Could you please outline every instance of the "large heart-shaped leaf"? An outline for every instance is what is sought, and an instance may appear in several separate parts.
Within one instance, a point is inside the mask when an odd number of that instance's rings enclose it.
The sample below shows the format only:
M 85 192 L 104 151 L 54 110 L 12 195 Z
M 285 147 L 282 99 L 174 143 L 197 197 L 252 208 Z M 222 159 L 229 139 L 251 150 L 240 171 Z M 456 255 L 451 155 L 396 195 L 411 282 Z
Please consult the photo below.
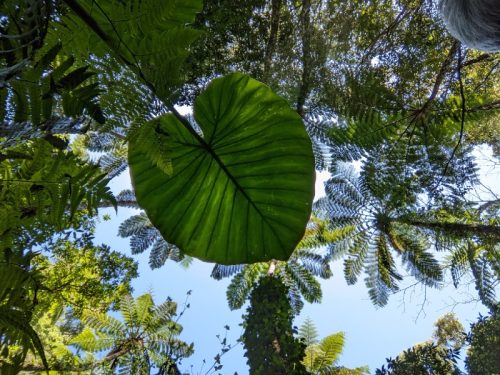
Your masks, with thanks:
M 310 213 L 314 190 L 314 160 L 310 141 L 301 119 L 284 100 L 275 94 L 265 85 L 243 74 L 236 73 L 214 80 L 194 103 L 194 117 L 203 134 L 199 136 L 171 114 L 160 117 L 143 126 L 131 139 L 129 147 L 129 160 L 132 179 L 139 205 L 144 208 L 151 221 L 160 231 L 167 241 L 176 245 L 186 254 L 205 260 L 226 264 L 249 263 L 273 259 L 284 260 L 288 258 L 303 235 Z

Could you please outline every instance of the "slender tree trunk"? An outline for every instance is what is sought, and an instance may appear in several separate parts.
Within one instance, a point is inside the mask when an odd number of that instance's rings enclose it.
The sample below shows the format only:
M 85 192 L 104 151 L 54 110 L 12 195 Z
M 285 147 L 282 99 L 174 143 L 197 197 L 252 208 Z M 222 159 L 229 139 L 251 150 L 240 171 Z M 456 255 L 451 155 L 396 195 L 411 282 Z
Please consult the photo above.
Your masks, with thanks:
M 262 79 L 263 83 L 269 84 L 270 79 L 271 75 L 271 71 L 272 59 L 276 48 L 278 32 L 279 30 L 280 13 L 282 2 L 282 0 L 272 0 L 271 17 L 270 33 L 265 53 L 264 67 Z
M 312 28 L 311 27 L 310 17 L 311 4 L 310 0 L 302 0 L 302 7 L 300 15 L 301 36 L 302 42 L 302 73 L 298 96 L 296 109 L 299 115 L 303 117 L 304 115 L 304 105 L 310 90 L 311 62 L 311 47 L 310 45 Z

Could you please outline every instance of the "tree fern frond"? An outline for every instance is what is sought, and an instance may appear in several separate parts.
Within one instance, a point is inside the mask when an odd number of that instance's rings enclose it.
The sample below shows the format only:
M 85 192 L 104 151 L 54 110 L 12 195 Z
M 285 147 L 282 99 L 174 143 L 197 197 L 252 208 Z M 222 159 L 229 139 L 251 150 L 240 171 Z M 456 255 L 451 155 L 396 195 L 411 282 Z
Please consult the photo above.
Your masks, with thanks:
M 285 272 L 289 275 L 290 279 L 293 283 L 298 289 L 305 300 L 310 303 L 319 302 L 321 301 L 322 295 L 321 287 L 319 283 L 311 273 L 300 264 L 293 261 L 288 261 L 285 267 Z
M 299 328 L 298 336 L 304 340 L 304 345 L 309 346 L 315 344 L 319 342 L 318 337 L 318 333 L 316 328 L 312 320 L 308 317 L 307 317 L 303 323 Z
M 346 280 L 348 284 L 355 284 L 364 267 L 364 264 L 368 253 L 369 247 L 369 239 L 368 235 L 364 232 L 358 232 L 349 238 L 345 243 L 347 244 L 348 256 L 344 261 L 344 275 Z M 341 245 L 344 242 L 340 242 Z
M 227 289 L 226 294 L 228 302 L 229 308 L 232 310 L 238 309 L 242 307 L 249 295 L 253 285 L 257 279 L 257 275 L 253 274 L 247 270 L 252 265 L 245 265 L 243 269 L 233 277 Z
M 118 234 L 122 237 L 128 237 L 136 235 L 142 231 L 144 227 L 150 227 L 151 224 L 145 213 L 142 212 L 138 215 L 134 215 L 127 219 L 119 226 L 119 230 Z
M 155 306 L 152 295 L 150 293 L 146 293 L 134 299 L 135 303 L 134 305 L 135 309 L 135 313 L 134 315 L 138 321 L 134 324 L 148 328 L 150 322 L 155 317 L 152 310 Z
M 169 244 L 161 238 L 156 240 L 151 248 L 149 260 L 149 265 L 151 269 L 156 269 L 162 267 L 169 258 L 171 249 Z
M 128 166 L 128 163 L 126 157 L 117 155 L 110 154 L 106 154 L 99 159 L 99 164 L 107 174 L 110 179 L 118 176 L 125 171 Z
M 305 250 L 296 250 L 297 256 L 296 254 L 297 259 L 304 268 L 314 276 L 318 276 L 324 279 L 330 278 L 333 274 L 330 267 L 329 260 L 325 257 L 313 252 Z
M 138 326 L 138 320 L 136 302 L 134 298 L 130 295 L 125 295 L 120 301 L 119 308 L 122 315 L 124 319 L 125 325 L 132 327 Z M 98 325 L 93 325 L 86 321 L 86 323 L 93 328 L 97 330 L 102 330 L 106 326 L 99 322 Z M 103 319 L 103 323 L 107 323 L 110 317 L 104 314 L 103 314 L 101 319 Z M 118 333 L 112 332 L 116 335 Z
M 440 287 L 443 280 L 443 274 L 442 269 L 439 263 L 430 252 L 427 251 L 425 247 L 409 238 L 406 238 L 405 245 L 405 251 L 402 255 L 403 264 L 406 264 L 408 272 L 418 280 L 423 282 L 425 286 Z
M 139 232 L 131 237 L 130 241 L 130 245 L 132 254 L 138 254 L 142 253 L 147 249 L 153 244 L 154 244 L 157 239 L 160 235 L 157 229 L 153 227 L 148 228 L 144 228 Z
M 89 327 L 85 327 L 76 337 L 72 338 L 69 344 L 79 349 L 86 351 L 93 352 L 97 352 L 111 349 L 115 345 L 116 340 L 113 336 L 101 335 L 96 335 Z
M 366 273 L 365 283 L 369 290 L 369 295 L 372 302 L 379 307 L 386 305 L 390 294 L 398 290 L 397 280 L 401 280 L 401 276 L 395 271 L 395 264 L 391 254 L 384 241 L 383 237 L 379 236 L 377 240 L 376 247 L 367 258 Z
M 458 287 L 461 278 L 470 268 L 468 252 L 467 246 L 464 244 L 459 247 L 454 249 L 450 255 L 450 270 L 454 286 Z
M 135 195 L 132 190 L 122 190 L 116 197 L 117 203 L 119 206 L 123 206 L 131 208 L 139 208 L 139 206 L 137 203 Z
M 288 299 L 294 315 L 299 315 L 304 305 L 303 300 L 301 296 L 301 292 L 297 285 L 296 285 L 289 272 L 280 272 L 280 278 L 281 282 L 288 288 Z
M 368 289 L 371 302 L 375 305 L 381 307 L 385 306 L 387 304 L 390 294 L 392 294 L 398 290 L 397 286 L 392 287 L 388 287 L 376 274 L 370 274 L 365 278 L 365 283 Z
M 224 278 L 229 277 L 237 273 L 242 271 L 244 267 L 244 265 L 227 265 L 215 264 L 213 268 L 211 273 L 211 277 L 217 280 L 220 280 Z
M 321 351 L 321 356 L 318 356 L 314 362 L 316 368 L 327 368 L 333 366 L 338 360 L 343 350 L 345 341 L 345 335 L 343 332 L 339 332 L 328 336 L 324 338 L 319 342 L 318 346 Z
M 95 330 L 107 335 L 112 335 L 120 337 L 124 333 L 125 327 L 123 323 L 117 319 L 109 316 L 103 313 L 95 312 L 84 314 L 83 320 L 87 326 Z
M 489 261 L 483 257 L 477 257 L 476 254 L 475 247 L 470 243 L 467 252 L 469 264 L 475 281 L 475 286 L 482 303 L 490 309 L 490 311 L 495 312 L 498 304 L 495 297 L 495 282 L 497 279 L 491 271 Z

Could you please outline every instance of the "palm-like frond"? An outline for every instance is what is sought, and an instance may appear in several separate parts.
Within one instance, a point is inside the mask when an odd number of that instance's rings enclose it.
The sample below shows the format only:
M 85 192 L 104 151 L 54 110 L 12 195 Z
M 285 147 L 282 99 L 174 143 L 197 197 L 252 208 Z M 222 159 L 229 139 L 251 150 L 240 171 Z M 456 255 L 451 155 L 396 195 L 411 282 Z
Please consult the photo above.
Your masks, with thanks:
M 120 321 L 105 314 L 99 314 L 85 315 L 84 320 L 86 328 L 70 343 L 78 348 L 91 352 L 108 351 L 102 362 L 105 367 L 120 373 L 149 374 L 153 365 L 159 368 L 168 364 L 173 368 L 177 368 L 176 363 L 179 359 L 190 356 L 193 352 L 193 345 L 185 343 L 177 337 L 182 332 L 182 326 L 173 320 L 177 309 L 177 304 L 169 299 L 159 305 L 155 305 L 151 294 L 147 293 L 134 299 L 131 295 L 125 296 L 120 302 L 120 309 L 124 322 Z
M 313 216 L 308 224 L 303 238 L 291 256 L 288 261 L 272 261 L 268 263 L 260 263 L 249 265 L 215 265 L 212 271 L 212 277 L 218 280 L 227 277 L 233 277 L 228 287 L 226 295 L 231 309 L 240 308 L 245 302 L 258 279 L 264 276 L 275 267 L 274 273 L 288 287 L 290 300 L 294 313 L 298 314 L 303 306 L 302 298 L 309 302 L 318 302 L 322 295 L 320 285 L 315 277 L 326 279 L 332 276 L 328 258 L 320 254 L 323 246 L 342 236 L 342 231 L 329 228 L 326 221 Z
M 138 215 L 134 215 L 127 219 L 120 225 L 118 234 L 122 237 L 130 237 L 130 245 L 132 254 L 138 254 L 150 249 L 149 265 L 153 269 L 159 268 L 164 265 L 167 260 L 170 259 L 176 262 L 182 262 L 185 258 L 184 254 L 175 246 L 165 241 L 158 230 L 154 227 L 145 213 L 142 212 Z M 118 203 L 120 203 L 120 199 L 128 199 L 133 198 L 135 202 L 135 197 L 131 197 L 131 192 L 125 191 L 118 198 Z
M 332 177 L 326 184 L 326 197 L 319 200 L 315 206 L 315 212 L 322 218 L 329 218 L 331 228 L 344 228 L 338 238 L 329 245 L 329 259 L 344 257 L 344 273 L 346 281 L 350 284 L 356 283 L 362 272 L 366 273 L 365 281 L 372 301 L 382 307 L 388 300 L 389 295 L 398 290 L 398 283 L 402 278 L 397 269 L 393 253 L 400 256 L 410 275 L 429 286 L 439 287 L 443 278 L 441 266 L 428 250 L 430 245 L 421 229 L 417 227 L 401 223 L 401 209 L 393 204 L 400 198 L 394 198 L 388 186 L 374 193 L 372 187 L 373 180 L 368 184 L 366 180 L 369 176 L 376 176 L 376 172 L 365 168 L 361 176 L 357 176 L 351 168 L 339 163 L 334 169 Z M 380 179 L 380 175 L 373 178 Z
M 110 335 L 100 334 L 95 334 L 91 328 L 86 327 L 75 337 L 70 341 L 70 345 L 74 346 L 79 349 L 89 352 L 98 352 L 111 349 L 115 345 L 116 341 L 116 337 Z
M 334 374 L 336 369 L 335 366 L 343 349 L 345 341 L 345 336 L 343 332 L 339 332 L 328 336 L 319 341 L 317 339 L 317 335 L 315 327 L 313 323 L 310 319 L 306 319 L 299 329 L 299 337 L 302 338 L 307 346 L 305 350 L 305 355 L 302 361 L 308 371 L 312 374 Z
M 241 271 L 244 267 L 244 265 L 226 265 L 216 264 L 212 270 L 211 275 L 211 277 L 217 280 L 220 280 L 224 278 L 229 277 Z
M 254 264 L 243 266 L 242 270 L 233 277 L 227 289 L 226 294 L 229 306 L 232 310 L 241 308 L 247 299 L 253 287 L 260 277 L 267 272 L 268 267 L 266 263 L 258 263 Z
M 436 287 L 440 287 L 443 280 L 442 267 L 432 254 L 427 250 L 428 246 L 417 236 L 401 236 L 400 241 L 403 245 L 405 249 L 402 258 L 403 263 L 406 264 L 408 272 L 425 285 Z
M 307 317 L 303 323 L 299 328 L 298 334 L 301 339 L 303 340 L 305 345 L 308 346 L 319 343 L 318 342 L 318 333 L 313 321 L 308 317 Z
M 490 311 L 495 312 L 497 308 L 498 304 L 495 297 L 495 287 L 498 277 L 491 269 L 491 262 L 483 255 L 477 257 L 476 248 L 470 244 L 467 253 L 469 263 L 475 283 L 476 290 L 478 291 L 479 297 L 482 303 L 490 309 Z
M 322 297 L 321 287 L 319 283 L 311 272 L 310 272 L 304 267 L 296 261 L 288 261 L 282 272 L 286 272 L 292 282 L 297 288 L 300 292 L 301 296 L 309 303 L 320 302 Z

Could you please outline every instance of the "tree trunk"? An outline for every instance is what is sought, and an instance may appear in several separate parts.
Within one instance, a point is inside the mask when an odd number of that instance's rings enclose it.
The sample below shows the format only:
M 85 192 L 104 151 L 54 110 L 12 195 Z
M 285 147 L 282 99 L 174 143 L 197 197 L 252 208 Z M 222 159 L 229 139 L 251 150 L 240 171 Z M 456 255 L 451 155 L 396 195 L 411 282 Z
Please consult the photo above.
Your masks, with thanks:
M 280 12 L 282 1 L 280 0 L 272 0 L 271 18 L 270 33 L 265 53 L 264 67 L 262 79 L 263 83 L 269 84 L 270 79 L 271 75 L 271 70 L 272 60 L 276 46 L 277 38 L 279 27 L 280 16 Z
M 462 223 L 453 223 L 433 221 L 428 221 L 413 219 L 397 219 L 394 221 L 431 230 L 440 230 L 444 232 L 464 237 L 476 234 L 482 236 L 491 236 L 496 238 L 500 238 L 500 226 L 479 224 L 472 223 L 468 224 Z
M 310 90 L 311 62 L 311 52 L 310 43 L 311 33 L 310 14 L 311 4 L 310 0 L 302 0 L 302 8 L 300 16 L 302 47 L 302 74 L 297 101 L 297 105 L 296 109 L 299 115 L 302 117 L 304 116 L 304 105 Z

